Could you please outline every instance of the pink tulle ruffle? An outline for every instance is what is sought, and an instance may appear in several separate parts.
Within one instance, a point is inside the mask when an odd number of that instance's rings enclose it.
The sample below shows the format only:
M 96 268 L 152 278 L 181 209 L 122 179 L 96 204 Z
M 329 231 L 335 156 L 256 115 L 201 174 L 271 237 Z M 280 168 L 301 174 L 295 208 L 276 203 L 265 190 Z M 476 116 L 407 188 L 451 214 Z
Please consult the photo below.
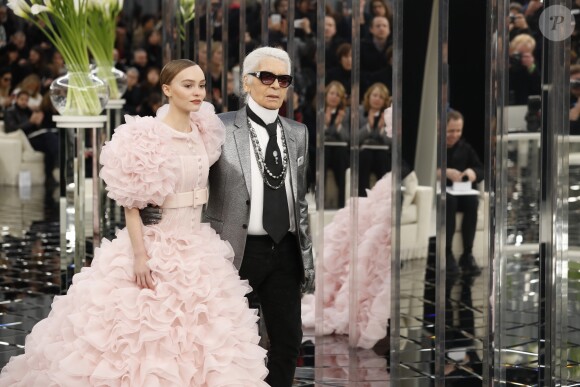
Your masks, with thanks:
M 391 233 L 391 174 L 388 173 L 370 190 L 366 198 L 358 198 L 357 253 L 357 281 L 359 293 L 357 320 L 358 347 L 372 348 L 375 343 L 386 336 L 390 311 Z M 337 212 L 332 222 L 324 228 L 323 293 L 323 334 L 349 334 L 349 288 L 352 231 L 350 221 L 350 209 L 348 205 Z M 315 327 L 315 299 L 313 295 L 305 295 L 302 301 L 302 320 L 305 327 Z
M 171 134 L 160 128 L 161 123 L 153 117 L 134 117 L 126 116 L 126 124 L 120 126 L 116 129 L 111 141 L 107 142 L 102 150 L 100 160 L 102 167 L 99 175 L 105 182 L 109 197 L 117 202 L 120 206 L 130 208 L 144 208 L 149 203 L 161 205 L 168 194 L 175 192 L 179 161 L 168 149 Z
M 75 275 L 67 296 L 55 298 L 50 316 L 36 325 L 26 341 L 26 353 L 11 360 L 2 372 L 0 386 L 124 386 L 128 387 L 175 386 L 225 386 L 266 387 L 265 350 L 258 346 L 257 312 L 249 309 L 244 295 L 251 290 L 246 281 L 241 281 L 233 265 L 223 257 L 233 256 L 232 248 L 220 239 L 208 225 L 202 225 L 199 231 L 185 237 L 172 232 L 163 232 L 158 226 L 145 229 L 145 245 L 151 258 L 148 262 L 156 283 L 155 290 L 137 288 L 133 278 L 133 255 L 127 229 L 121 230 L 114 241 L 103 240 L 102 248 L 97 249 L 92 266 Z

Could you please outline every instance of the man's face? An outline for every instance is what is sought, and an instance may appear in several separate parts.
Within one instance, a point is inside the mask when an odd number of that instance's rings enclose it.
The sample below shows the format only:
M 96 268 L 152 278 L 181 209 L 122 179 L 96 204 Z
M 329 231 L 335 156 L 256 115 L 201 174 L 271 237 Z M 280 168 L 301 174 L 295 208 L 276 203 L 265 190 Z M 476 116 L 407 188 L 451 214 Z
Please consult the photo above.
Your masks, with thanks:
M 463 124 L 464 124 L 462 119 L 450 119 L 447 125 L 446 136 L 446 143 L 448 148 L 452 147 L 458 142 L 462 135 Z
M 516 13 L 514 16 L 514 26 L 519 29 L 523 29 L 527 28 L 527 23 L 525 17 L 522 13 Z
M 253 99 L 257 103 L 264 108 L 272 110 L 279 109 L 285 99 L 287 92 L 287 88 L 281 88 L 277 79 L 270 85 L 264 85 L 257 77 L 248 74 L 244 78 L 244 89 Z M 278 59 L 270 57 L 267 57 L 262 60 L 255 72 L 267 71 L 277 75 L 288 75 L 288 67 L 286 63 Z
M 147 63 L 147 55 L 145 52 L 141 51 L 138 51 L 134 53 L 134 60 L 137 65 L 141 66 L 145 66 Z
M 332 17 L 326 16 L 325 19 L 325 38 L 327 39 L 331 39 L 336 33 L 336 25 L 335 21 Z
M 376 38 L 381 40 L 385 40 L 389 37 L 390 33 L 390 28 L 388 20 L 386 17 L 375 17 L 372 22 L 372 25 L 370 31 L 372 35 Z

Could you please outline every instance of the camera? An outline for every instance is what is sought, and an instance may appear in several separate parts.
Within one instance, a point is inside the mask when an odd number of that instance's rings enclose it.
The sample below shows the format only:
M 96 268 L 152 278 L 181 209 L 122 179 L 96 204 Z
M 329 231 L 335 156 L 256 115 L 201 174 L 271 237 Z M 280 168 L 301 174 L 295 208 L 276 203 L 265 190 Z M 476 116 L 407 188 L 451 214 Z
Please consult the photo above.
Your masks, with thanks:
M 461 179 L 463 182 L 467 182 L 469 180 L 468 176 L 464 175 L 464 177 L 463 175 Z

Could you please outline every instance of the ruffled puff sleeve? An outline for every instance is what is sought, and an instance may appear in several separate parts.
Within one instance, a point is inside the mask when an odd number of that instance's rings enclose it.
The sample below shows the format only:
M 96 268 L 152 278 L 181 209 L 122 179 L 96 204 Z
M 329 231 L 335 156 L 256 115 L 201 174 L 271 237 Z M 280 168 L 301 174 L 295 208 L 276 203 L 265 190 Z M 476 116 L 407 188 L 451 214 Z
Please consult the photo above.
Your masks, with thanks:
M 102 166 L 100 176 L 106 184 L 107 195 L 121 206 L 128 208 L 143 208 L 150 204 L 161 206 L 167 195 L 176 191 L 175 190 L 179 160 L 172 155 L 168 148 L 171 140 L 170 134 L 162 128 L 157 127 L 162 124 L 154 117 L 136 117 L 124 116 L 127 123 L 117 128 L 111 140 L 106 143 L 101 151 L 100 162 Z
M 209 160 L 209 165 L 211 165 L 217 161 L 221 155 L 222 145 L 225 143 L 226 131 L 224 124 L 215 113 L 214 105 L 203 101 L 199 111 L 190 113 L 192 125 L 196 125 L 204 143 Z

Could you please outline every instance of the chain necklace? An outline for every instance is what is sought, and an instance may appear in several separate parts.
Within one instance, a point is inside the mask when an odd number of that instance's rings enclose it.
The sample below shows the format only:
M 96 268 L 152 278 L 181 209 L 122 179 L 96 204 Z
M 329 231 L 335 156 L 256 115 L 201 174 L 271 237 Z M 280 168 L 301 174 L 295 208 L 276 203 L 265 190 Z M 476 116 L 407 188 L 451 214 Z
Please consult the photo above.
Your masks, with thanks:
M 254 129 L 249 118 L 246 119 L 250 130 L 250 136 L 253 144 L 253 148 L 260 172 L 265 183 L 269 187 L 273 189 L 280 189 L 284 184 L 287 171 L 288 161 L 288 156 L 286 140 L 284 130 L 281 130 L 282 148 L 282 152 L 284 156 L 282 159 L 282 163 L 283 167 L 281 173 L 278 175 L 273 174 L 268 168 L 265 163 L 260 144 Z M 277 186 L 269 182 L 268 176 L 274 180 L 280 179 L 280 182 Z M 279 118 L 277 120 L 277 125 L 281 125 Z

